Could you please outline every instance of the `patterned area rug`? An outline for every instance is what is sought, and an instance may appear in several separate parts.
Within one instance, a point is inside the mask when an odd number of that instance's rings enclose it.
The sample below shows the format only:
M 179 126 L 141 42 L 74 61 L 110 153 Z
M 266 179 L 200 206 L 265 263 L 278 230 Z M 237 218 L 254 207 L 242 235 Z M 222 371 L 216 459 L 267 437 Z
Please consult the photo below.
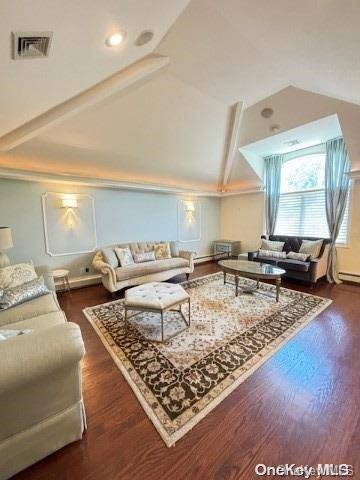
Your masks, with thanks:
M 127 336 L 124 331 L 123 306 L 124 301 L 120 300 L 85 309 L 84 314 L 91 323 L 136 395 L 142 406 L 169 448 L 190 430 L 279 348 L 325 308 L 330 304 L 331 300 L 282 288 L 279 303 L 275 302 L 275 287 L 260 282 L 260 289 L 253 294 L 245 293 L 235 297 L 235 286 L 230 284 L 223 285 L 223 273 L 217 273 L 181 284 L 191 295 L 191 327 L 163 344 L 157 343 L 161 336 L 159 314 L 143 313 L 131 319 Z M 164 329 L 166 337 L 184 328 L 183 320 L 178 313 L 168 312 L 165 316 Z M 255 282 L 241 278 L 238 286 L 253 287 Z M 182 306 L 185 314 L 187 306 Z

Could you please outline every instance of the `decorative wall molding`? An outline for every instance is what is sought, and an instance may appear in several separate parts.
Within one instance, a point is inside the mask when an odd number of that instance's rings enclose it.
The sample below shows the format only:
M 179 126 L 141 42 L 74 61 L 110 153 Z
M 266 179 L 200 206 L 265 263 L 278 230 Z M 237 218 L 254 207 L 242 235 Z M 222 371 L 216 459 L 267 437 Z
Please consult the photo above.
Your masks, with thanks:
M 213 190 L 204 190 L 199 187 L 198 189 L 192 188 L 168 186 L 160 184 L 140 183 L 136 183 L 124 181 L 117 181 L 106 179 L 73 176 L 69 175 L 61 175 L 12 169 L 0 168 L 0 178 L 25 181 L 61 184 L 99 188 L 104 188 L 149 191 L 173 194 L 185 194 L 193 196 L 223 196 L 220 192 Z
M 73 229 L 66 227 L 65 215 L 66 215 L 65 209 L 60 208 L 60 203 L 66 194 L 55 192 L 46 192 L 41 196 L 42 205 L 43 221 L 46 253 L 52 257 L 83 254 L 94 252 L 97 247 L 96 221 L 94 199 L 90 194 L 72 194 L 78 200 L 87 200 L 87 213 L 84 208 L 84 202 L 80 202 L 79 211 L 75 220 Z M 60 244 L 65 246 L 65 250 L 57 249 L 56 243 L 57 235 L 61 236 L 62 240 Z M 78 248 L 71 250 L 66 247 L 66 244 L 77 245 L 78 243 Z M 82 235 L 84 238 L 84 245 L 89 245 L 82 248 L 81 239 Z M 53 206 L 50 202 L 56 201 L 59 206 Z M 56 223 L 51 223 L 55 216 Z M 84 232 L 79 231 L 80 226 Z M 63 241 L 67 236 L 67 242 Z M 59 214 L 55 213 L 59 209 Z M 91 235 L 90 239 L 87 235 Z
M 201 240 L 202 221 L 201 216 L 201 205 L 200 201 L 191 199 L 181 199 L 178 203 L 178 238 L 179 242 L 184 243 L 196 242 Z
M 194 197 L 222 197 L 252 193 L 256 193 L 264 191 L 264 186 L 248 189 L 244 188 L 225 192 L 221 192 L 217 190 L 207 190 L 200 187 L 198 189 L 182 187 L 177 187 L 158 184 L 142 183 L 134 183 L 123 181 L 116 181 L 112 180 L 73 176 L 69 175 L 61 175 L 3 168 L 0 168 L 0 179 L 18 180 L 41 183 L 48 183 L 59 184 L 90 187 L 97 188 L 107 188 L 123 190 L 132 190 L 156 192 L 181 195 L 188 195 Z
M 236 190 L 228 192 L 224 192 L 221 196 L 226 197 L 230 196 L 234 196 L 246 194 L 260 193 L 264 193 L 265 191 L 265 187 L 263 186 L 261 186 L 257 188 L 238 190 Z

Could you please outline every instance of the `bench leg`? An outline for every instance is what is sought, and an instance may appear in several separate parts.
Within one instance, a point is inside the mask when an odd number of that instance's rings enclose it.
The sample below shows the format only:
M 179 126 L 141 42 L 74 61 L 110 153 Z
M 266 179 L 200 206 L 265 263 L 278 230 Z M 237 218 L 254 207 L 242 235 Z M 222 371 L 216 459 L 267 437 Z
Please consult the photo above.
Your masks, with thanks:
M 161 312 L 161 340 L 163 344 L 164 340 L 164 324 L 163 326 L 164 314 L 162 310 Z
M 189 313 L 188 322 L 189 322 L 188 324 L 190 328 L 191 320 L 191 302 L 189 297 L 188 302 L 188 307 Z

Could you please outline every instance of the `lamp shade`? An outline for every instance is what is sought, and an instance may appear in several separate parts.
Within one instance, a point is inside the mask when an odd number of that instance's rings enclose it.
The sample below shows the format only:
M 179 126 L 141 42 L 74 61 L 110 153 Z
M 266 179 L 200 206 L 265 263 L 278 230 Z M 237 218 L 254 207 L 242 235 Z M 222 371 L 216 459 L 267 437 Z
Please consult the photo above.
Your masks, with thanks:
M 7 227 L 0 227 L 0 251 L 3 250 L 8 249 L 13 247 L 11 228 Z

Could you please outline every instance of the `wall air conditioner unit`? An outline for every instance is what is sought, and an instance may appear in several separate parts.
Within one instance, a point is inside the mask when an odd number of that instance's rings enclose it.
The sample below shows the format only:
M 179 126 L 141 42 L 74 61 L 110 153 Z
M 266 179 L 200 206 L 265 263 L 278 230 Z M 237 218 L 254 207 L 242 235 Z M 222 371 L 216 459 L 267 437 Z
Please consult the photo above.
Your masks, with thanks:
M 12 32 L 12 58 L 16 60 L 28 58 L 44 58 L 48 56 L 51 43 L 52 39 L 52 32 Z

